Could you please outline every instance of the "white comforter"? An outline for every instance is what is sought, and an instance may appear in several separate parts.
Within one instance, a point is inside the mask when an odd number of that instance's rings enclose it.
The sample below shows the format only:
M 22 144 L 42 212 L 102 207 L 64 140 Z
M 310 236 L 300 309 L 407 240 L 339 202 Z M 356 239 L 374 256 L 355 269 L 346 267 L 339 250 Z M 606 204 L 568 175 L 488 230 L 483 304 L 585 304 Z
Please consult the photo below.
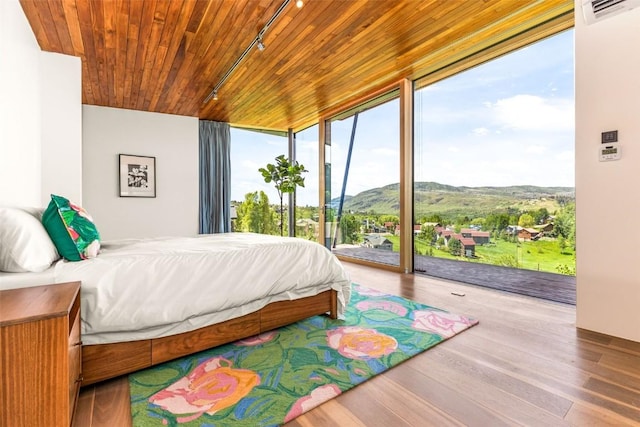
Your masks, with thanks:
M 339 314 L 343 313 L 350 296 L 350 280 L 340 263 L 327 249 L 316 243 L 301 239 L 244 233 L 229 233 L 186 238 L 176 238 L 133 240 L 106 242 L 97 258 L 80 262 L 58 262 L 55 266 L 55 282 L 82 280 L 82 297 L 83 343 L 91 344 L 138 340 L 180 333 L 256 311 L 270 302 L 292 299 L 314 295 L 329 289 L 338 290 Z

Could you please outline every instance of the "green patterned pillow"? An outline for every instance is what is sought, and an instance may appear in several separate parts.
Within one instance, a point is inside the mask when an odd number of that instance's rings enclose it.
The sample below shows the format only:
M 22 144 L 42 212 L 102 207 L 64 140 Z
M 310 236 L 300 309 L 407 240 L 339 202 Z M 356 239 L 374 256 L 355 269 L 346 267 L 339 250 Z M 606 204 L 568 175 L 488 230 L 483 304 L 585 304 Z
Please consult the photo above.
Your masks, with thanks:
M 67 198 L 51 194 L 51 201 L 43 214 L 42 221 L 44 226 L 55 245 L 59 253 L 66 259 L 70 261 L 79 261 L 85 259 L 97 257 L 100 247 L 100 237 L 92 219 L 86 211 L 80 207 L 70 202 Z

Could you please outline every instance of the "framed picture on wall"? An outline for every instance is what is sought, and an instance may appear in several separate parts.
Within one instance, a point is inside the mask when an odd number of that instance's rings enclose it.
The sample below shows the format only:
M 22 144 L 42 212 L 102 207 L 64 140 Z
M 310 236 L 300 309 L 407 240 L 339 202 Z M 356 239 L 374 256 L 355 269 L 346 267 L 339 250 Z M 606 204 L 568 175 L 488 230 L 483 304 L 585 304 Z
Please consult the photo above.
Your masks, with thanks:
M 119 193 L 120 197 L 147 197 L 156 198 L 156 172 L 155 157 L 133 155 L 123 154 L 119 154 Z

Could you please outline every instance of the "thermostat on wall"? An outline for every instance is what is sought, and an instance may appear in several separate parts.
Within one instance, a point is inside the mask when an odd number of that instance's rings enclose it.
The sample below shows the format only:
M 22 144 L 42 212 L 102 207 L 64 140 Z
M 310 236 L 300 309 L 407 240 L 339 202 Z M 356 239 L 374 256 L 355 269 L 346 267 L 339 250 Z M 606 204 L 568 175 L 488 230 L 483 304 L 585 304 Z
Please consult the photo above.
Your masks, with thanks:
M 599 161 L 608 161 L 619 160 L 621 156 L 620 148 L 617 143 L 616 144 L 608 145 L 599 147 Z

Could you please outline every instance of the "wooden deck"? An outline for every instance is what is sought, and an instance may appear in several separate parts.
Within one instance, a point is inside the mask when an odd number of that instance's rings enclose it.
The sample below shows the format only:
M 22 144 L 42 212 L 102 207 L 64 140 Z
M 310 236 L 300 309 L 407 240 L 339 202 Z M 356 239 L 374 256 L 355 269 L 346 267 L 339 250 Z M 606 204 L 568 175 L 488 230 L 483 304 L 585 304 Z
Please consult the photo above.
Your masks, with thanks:
M 490 265 L 473 262 L 460 261 L 417 255 L 414 259 L 414 267 L 415 273 L 489 288 L 574 305 L 576 304 L 576 277 L 537 271 L 520 269 Z M 338 247 L 332 251 L 338 255 L 351 257 L 389 265 L 399 265 L 399 253 L 385 250 L 357 247 Z

